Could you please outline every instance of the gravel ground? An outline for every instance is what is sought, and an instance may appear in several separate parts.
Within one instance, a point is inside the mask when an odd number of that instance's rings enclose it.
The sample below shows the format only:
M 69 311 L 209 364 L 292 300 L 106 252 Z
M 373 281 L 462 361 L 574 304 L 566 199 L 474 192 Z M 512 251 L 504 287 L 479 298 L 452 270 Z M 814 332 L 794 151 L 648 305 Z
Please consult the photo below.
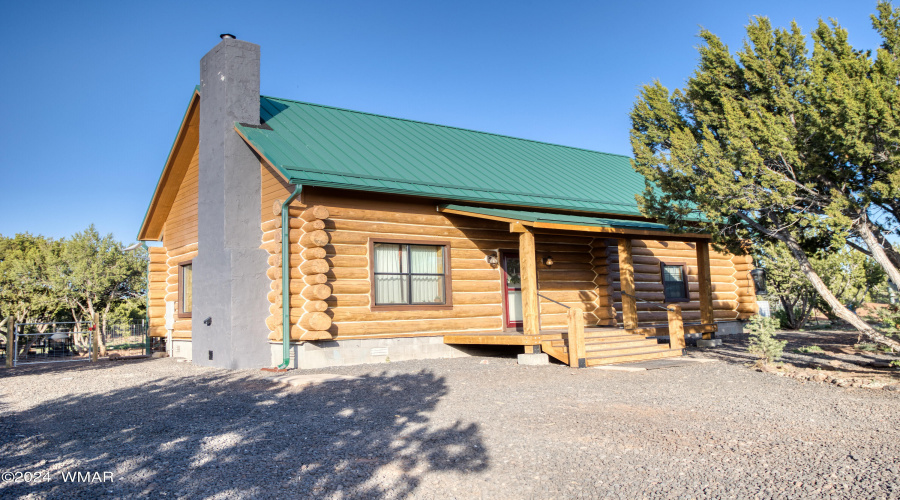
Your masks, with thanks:
M 34 366 L 0 371 L 0 471 L 24 474 L 0 483 L 0 498 L 85 498 L 151 496 L 155 498 L 574 498 L 900 498 L 900 393 L 885 390 L 847 389 L 759 373 L 727 358 L 657 370 L 626 372 L 547 366 L 519 366 L 509 357 L 474 358 L 405 362 L 314 371 L 358 377 L 301 388 L 273 382 L 259 371 L 232 372 L 197 367 L 167 359 Z M 99 473 L 92 482 L 65 482 L 63 472 Z M 43 482 L 26 484 L 24 472 L 36 473 Z M 101 483 L 104 471 L 113 479 Z

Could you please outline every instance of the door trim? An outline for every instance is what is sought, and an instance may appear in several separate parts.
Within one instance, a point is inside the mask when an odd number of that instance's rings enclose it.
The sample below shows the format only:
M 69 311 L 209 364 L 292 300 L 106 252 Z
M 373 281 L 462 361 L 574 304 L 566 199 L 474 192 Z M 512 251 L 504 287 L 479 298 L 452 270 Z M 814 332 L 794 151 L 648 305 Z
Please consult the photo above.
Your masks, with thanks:
M 510 310 L 508 300 L 509 287 L 507 285 L 506 259 L 512 257 L 519 258 L 519 252 L 512 250 L 500 250 L 501 281 L 503 308 L 503 326 L 505 331 L 524 331 L 523 321 L 510 321 Z M 518 289 L 521 294 L 521 285 Z M 513 291 L 517 290 L 513 287 Z

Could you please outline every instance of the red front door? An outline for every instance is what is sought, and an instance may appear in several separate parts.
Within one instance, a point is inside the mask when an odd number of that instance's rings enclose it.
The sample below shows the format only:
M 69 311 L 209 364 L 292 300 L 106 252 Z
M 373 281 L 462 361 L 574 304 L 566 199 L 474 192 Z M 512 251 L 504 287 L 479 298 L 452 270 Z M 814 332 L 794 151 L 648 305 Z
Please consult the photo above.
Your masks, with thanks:
M 517 252 L 502 252 L 502 270 L 503 294 L 505 322 L 506 328 L 512 328 L 521 329 L 523 324 L 520 267 L 519 256 Z

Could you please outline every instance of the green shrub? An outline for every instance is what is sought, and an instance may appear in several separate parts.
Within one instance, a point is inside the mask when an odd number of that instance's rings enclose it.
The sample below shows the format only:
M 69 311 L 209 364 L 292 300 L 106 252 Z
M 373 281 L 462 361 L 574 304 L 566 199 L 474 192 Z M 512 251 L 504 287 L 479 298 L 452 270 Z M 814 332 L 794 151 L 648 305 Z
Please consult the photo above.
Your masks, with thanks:
M 824 351 L 822 348 L 816 345 L 811 345 L 813 346 L 807 346 L 801 347 L 797 349 L 797 352 L 804 353 L 823 353 Z
M 759 315 L 754 315 L 751 320 L 748 328 L 750 337 L 749 348 L 749 352 L 760 357 L 760 361 L 764 364 L 768 364 L 780 359 L 787 341 L 780 341 L 775 339 L 775 334 L 778 324 L 778 320 L 774 318 L 766 318 Z

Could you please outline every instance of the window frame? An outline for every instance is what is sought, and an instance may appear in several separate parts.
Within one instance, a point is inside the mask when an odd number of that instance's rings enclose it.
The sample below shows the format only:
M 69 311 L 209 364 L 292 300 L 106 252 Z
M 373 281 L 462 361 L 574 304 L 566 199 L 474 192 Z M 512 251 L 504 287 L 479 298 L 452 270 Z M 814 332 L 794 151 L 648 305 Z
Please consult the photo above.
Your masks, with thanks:
M 184 287 L 184 267 L 190 265 L 192 271 L 192 259 L 177 263 L 178 269 L 178 296 L 176 302 L 176 315 L 179 319 L 192 318 L 192 311 L 186 312 L 183 311 L 184 305 L 183 297 Z
M 690 293 L 687 270 L 687 263 L 680 261 L 672 262 L 674 261 L 660 261 L 660 275 L 661 283 L 663 286 L 664 302 L 669 303 L 690 302 Z M 664 270 L 666 266 L 677 266 L 681 267 L 682 280 L 683 286 L 684 298 L 669 299 L 666 295 L 665 275 Z
M 378 238 L 369 238 L 368 245 L 369 279 L 370 286 L 369 297 L 369 311 L 382 311 L 449 310 L 453 309 L 452 298 L 452 275 L 450 253 L 450 241 Z M 441 304 L 387 304 L 377 305 L 375 301 L 375 259 L 374 246 L 378 243 L 409 245 L 443 246 L 444 274 L 444 294 L 445 302 Z

